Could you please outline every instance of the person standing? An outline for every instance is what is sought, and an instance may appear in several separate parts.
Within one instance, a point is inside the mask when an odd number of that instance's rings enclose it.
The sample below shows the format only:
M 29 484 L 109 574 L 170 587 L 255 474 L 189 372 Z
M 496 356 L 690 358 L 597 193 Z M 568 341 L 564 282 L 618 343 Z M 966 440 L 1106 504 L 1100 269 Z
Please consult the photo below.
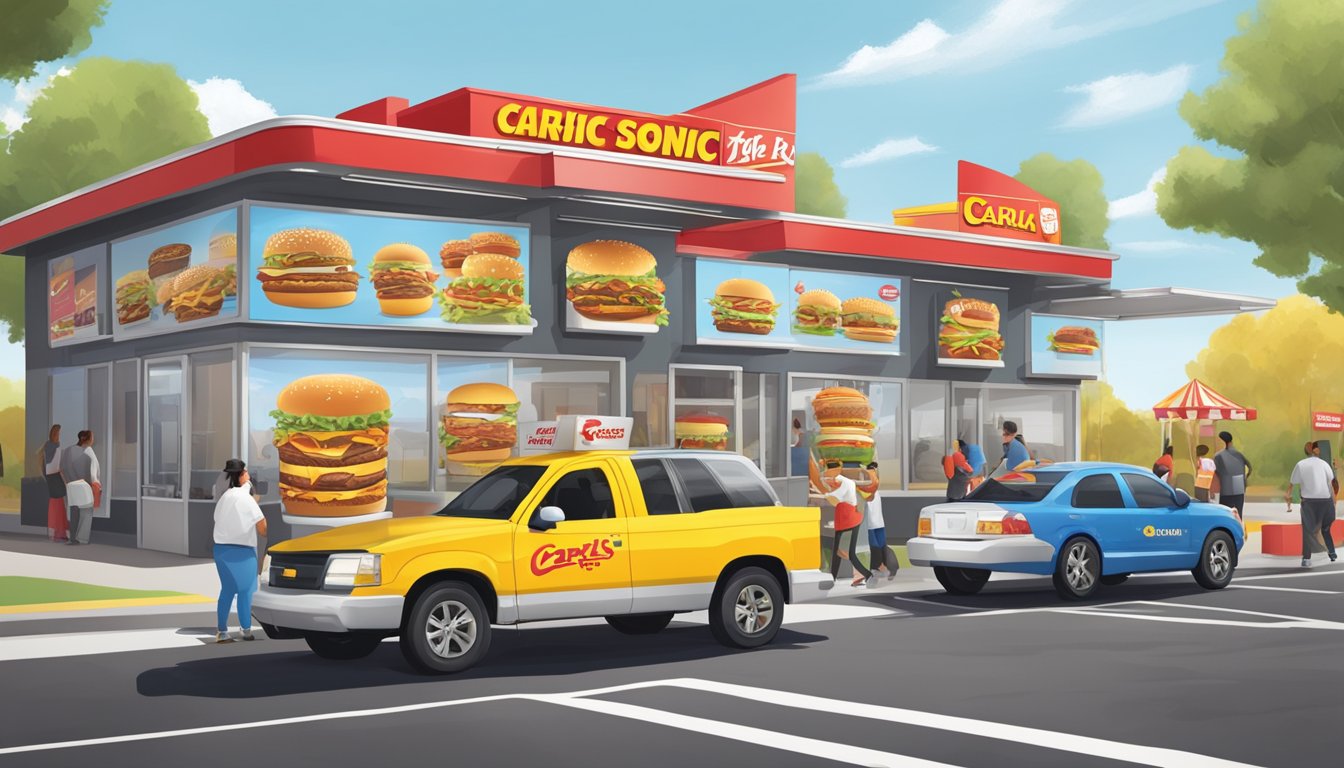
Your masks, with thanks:
M 945 458 L 943 464 L 944 473 L 948 480 L 946 492 L 946 500 L 950 502 L 964 499 L 970 488 L 970 481 L 975 472 L 966 455 L 967 445 L 961 440 L 957 440 L 957 450 Z
M 76 505 L 74 497 L 70 496 L 70 524 L 68 545 L 89 544 L 93 513 L 99 503 L 101 491 L 99 462 L 93 450 L 94 436 L 91 430 L 85 430 L 78 433 L 78 441 L 76 445 L 66 449 L 63 472 L 68 482 L 82 481 L 88 485 L 93 495 L 92 505 Z
M 232 642 L 227 630 L 228 616 L 235 598 L 243 639 L 249 641 L 255 639 L 251 627 L 251 601 L 258 584 L 257 534 L 266 535 L 267 525 L 263 513 L 253 497 L 249 475 L 242 460 L 234 458 L 227 461 L 224 470 L 229 479 L 229 488 L 219 497 L 214 514 L 214 558 L 221 584 L 217 607 L 217 643 Z
M 1152 470 L 1155 475 L 1170 486 L 1174 486 L 1173 480 L 1174 466 L 1174 447 L 1169 444 L 1164 448 L 1162 455 L 1155 462 Z
M 900 567 L 894 553 L 889 550 L 886 541 L 885 521 L 882 513 L 881 496 L 879 491 L 880 479 L 878 472 L 879 465 L 874 461 L 866 466 L 868 480 L 863 486 L 855 485 L 865 501 L 866 511 L 865 517 L 868 528 L 871 570 L 870 583 L 875 583 L 878 572 L 885 574 L 888 581 L 893 580 Z
M 1330 526 L 1334 518 L 1334 503 L 1335 475 L 1329 464 L 1314 454 L 1314 442 L 1307 442 L 1304 447 L 1305 458 L 1295 465 L 1290 480 L 1290 489 L 1283 495 L 1291 510 L 1291 485 L 1299 485 L 1301 500 L 1300 509 L 1302 532 L 1302 567 L 1312 567 L 1312 541 L 1318 532 L 1322 534 L 1330 562 L 1337 560 L 1336 552 L 1330 531 Z
M 1014 421 L 1004 421 L 1002 426 L 1003 448 L 1003 471 L 1012 471 L 1032 460 L 1024 441 L 1018 439 L 1018 427 Z
M 66 496 L 65 481 L 61 471 L 62 455 L 60 448 L 60 440 L 61 424 L 53 424 L 49 431 L 49 438 L 38 451 L 37 458 L 43 469 L 49 495 L 48 512 L 48 531 L 50 539 L 54 542 L 66 542 L 68 537 L 65 500 Z
M 1221 431 L 1218 438 L 1224 443 L 1224 448 L 1215 455 L 1215 476 L 1219 489 L 1219 503 L 1234 510 L 1239 521 L 1243 520 L 1246 486 L 1253 469 L 1251 464 L 1242 453 L 1233 447 L 1233 437 L 1228 431 Z
M 835 465 L 827 468 L 825 478 L 829 491 L 824 497 L 833 504 L 835 511 L 834 534 L 830 572 L 833 579 L 838 576 L 841 556 L 846 557 L 850 562 L 856 573 L 850 587 L 860 587 L 873 574 L 857 559 L 857 534 L 863 520 L 857 509 L 857 492 L 855 482 L 842 474 L 841 466 Z M 848 535 L 848 552 L 842 555 L 843 550 L 841 540 Z
M 1196 465 L 1195 491 L 1197 500 L 1203 502 L 1210 502 L 1211 490 L 1216 470 L 1215 460 L 1208 458 L 1209 447 L 1201 444 L 1196 449 L 1197 456 Z

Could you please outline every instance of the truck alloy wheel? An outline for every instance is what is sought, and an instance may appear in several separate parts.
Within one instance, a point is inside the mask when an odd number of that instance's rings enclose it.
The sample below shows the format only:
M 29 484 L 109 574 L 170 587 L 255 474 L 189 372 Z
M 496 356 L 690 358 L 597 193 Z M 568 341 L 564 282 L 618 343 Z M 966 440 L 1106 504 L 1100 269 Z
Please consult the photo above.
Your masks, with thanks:
M 773 639 L 782 623 L 784 606 L 782 590 L 776 578 L 766 570 L 756 567 L 748 567 L 733 573 L 716 591 L 710 608 L 709 625 L 713 636 L 721 643 L 730 647 L 753 648 L 767 644 Z
M 443 674 L 461 671 L 475 665 L 485 654 L 490 643 L 491 629 L 488 615 L 480 598 L 469 585 L 459 582 L 445 582 L 422 593 L 409 613 L 400 638 L 400 644 L 403 654 L 412 667 L 426 674 Z
M 1226 531 L 1214 530 L 1206 537 L 1201 553 L 1199 562 L 1192 572 L 1198 584 L 1207 589 L 1221 589 L 1231 582 L 1234 568 L 1234 545 L 1231 537 Z
M 1101 555 L 1091 540 L 1078 536 L 1068 540 L 1060 550 L 1053 580 L 1056 590 L 1061 597 L 1071 600 L 1081 600 L 1090 597 L 1101 583 Z

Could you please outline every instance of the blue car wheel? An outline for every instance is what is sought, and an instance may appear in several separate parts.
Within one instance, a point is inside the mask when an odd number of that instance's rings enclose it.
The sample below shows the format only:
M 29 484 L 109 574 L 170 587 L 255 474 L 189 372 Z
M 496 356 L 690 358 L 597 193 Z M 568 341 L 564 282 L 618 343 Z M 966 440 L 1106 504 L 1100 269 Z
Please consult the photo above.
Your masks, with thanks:
M 1208 535 L 1201 550 L 1200 560 L 1192 572 L 1198 584 L 1207 589 L 1220 589 L 1228 585 L 1231 581 L 1235 564 L 1235 547 L 1231 536 L 1224 530 L 1215 530 Z
M 1087 537 L 1077 536 L 1068 540 L 1059 551 L 1053 582 L 1059 596 L 1069 600 L 1082 600 L 1091 596 L 1101 583 L 1101 556 L 1095 544 Z

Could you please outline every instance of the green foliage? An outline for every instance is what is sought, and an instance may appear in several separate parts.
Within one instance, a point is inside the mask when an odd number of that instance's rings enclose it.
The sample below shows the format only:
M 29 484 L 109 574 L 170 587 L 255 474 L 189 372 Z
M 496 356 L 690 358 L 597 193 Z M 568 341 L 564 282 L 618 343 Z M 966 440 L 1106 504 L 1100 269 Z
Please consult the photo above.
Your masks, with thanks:
M 840 191 L 834 180 L 834 170 L 820 153 L 809 152 L 797 154 L 795 169 L 795 209 L 798 213 L 837 218 L 844 218 L 847 211 L 847 199 Z
M 0 322 L 7 326 L 8 343 L 15 344 L 23 342 L 24 338 L 24 260 L 18 257 L 0 254 Z
M 13 495 L 17 496 L 24 471 L 27 454 L 32 453 L 25 441 L 25 410 L 23 406 L 23 394 L 21 388 L 18 393 L 18 404 L 0 407 L 0 447 L 3 447 L 4 477 L 0 479 L 0 489 L 7 488 L 12 489 Z M 0 498 L 5 493 L 0 490 Z M 0 382 L 8 381 L 0 378 Z
M 1095 166 L 1082 158 L 1064 162 L 1050 153 L 1039 153 L 1021 163 L 1016 179 L 1058 203 L 1063 245 L 1105 250 L 1110 247 L 1105 235 L 1109 225 L 1108 202 L 1103 192 L 1103 177 Z
M 1133 411 L 1115 395 L 1112 386 L 1104 382 L 1084 382 L 1082 386 L 1082 442 L 1081 459 L 1089 461 L 1111 461 L 1149 467 L 1160 453 L 1160 426 L 1151 412 Z
M 1257 16 L 1240 19 L 1241 33 L 1228 40 L 1221 66 L 1224 77 L 1201 94 L 1186 94 L 1179 111 L 1201 141 L 1215 142 L 1230 150 L 1214 153 L 1201 146 L 1186 146 L 1168 163 L 1166 179 L 1157 186 L 1157 211 L 1170 226 L 1220 234 L 1255 243 L 1262 251 L 1255 263 L 1280 277 L 1299 277 L 1299 290 L 1323 300 L 1331 309 L 1344 309 L 1344 90 L 1339 85 L 1344 66 L 1344 6 L 1337 0 L 1261 0 Z M 1313 272 L 1312 256 L 1322 259 Z
M 84 50 L 91 44 L 91 27 L 101 26 L 108 6 L 108 0 L 8 0 L 0 10 L 4 23 L 0 25 L 0 79 L 16 81 L 35 76 L 37 63 L 55 61 Z

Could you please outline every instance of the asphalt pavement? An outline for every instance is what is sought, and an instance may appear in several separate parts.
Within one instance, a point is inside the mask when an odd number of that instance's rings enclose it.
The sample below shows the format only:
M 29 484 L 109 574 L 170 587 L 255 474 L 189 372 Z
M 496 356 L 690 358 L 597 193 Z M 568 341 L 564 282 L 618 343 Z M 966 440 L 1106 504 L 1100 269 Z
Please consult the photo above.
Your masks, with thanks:
M 319 660 L 299 641 L 210 644 L 208 613 L 103 618 L 97 623 L 15 622 L 0 643 L 0 670 L 8 711 L 0 721 L 0 766 L 236 764 L 258 760 L 280 765 L 423 765 L 425 761 L 510 766 L 820 766 L 829 765 L 952 766 L 1299 766 L 1339 764 L 1344 603 L 1344 565 L 1327 567 L 1239 570 L 1231 588 L 1207 593 L 1185 575 L 1133 578 L 1085 603 L 1062 603 L 1044 579 L 993 580 L 980 596 L 954 598 L 933 590 L 859 590 L 819 605 L 788 607 L 788 622 L 772 645 L 749 653 L 720 647 L 694 613 L 656 636 L 622 636 L 600 622 L 497 630 L 486 662 L 461 676 L 436 678 L 414 675 L 390 642 L 363 661 Z

